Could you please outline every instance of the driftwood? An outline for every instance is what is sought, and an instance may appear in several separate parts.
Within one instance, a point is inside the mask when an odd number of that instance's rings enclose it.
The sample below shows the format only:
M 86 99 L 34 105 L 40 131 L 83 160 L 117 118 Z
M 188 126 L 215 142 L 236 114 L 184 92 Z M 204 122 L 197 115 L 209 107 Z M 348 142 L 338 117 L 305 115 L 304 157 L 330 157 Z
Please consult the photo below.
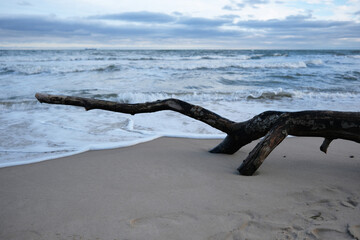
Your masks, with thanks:
M 301 136 L 323 137 L 324 141 L 319 150 L 326 152 L 329 145 L 334 139 L 345 139 L 360 143 L 360 112 L 317 111 L 284 112 L 276 111 L 267 111 L 260 114 L 247 121 L 241 122 L 234 122 L 216 114 L 204 108 L 176 99 L 168 99 L 151 102 L 133 104 L 129 104 L 100 100 L 78 97 L 53 95 L 37 93 L 36 98 L 43 103 L 70 105 L 83 107 L 87 110 L 100 109 L 129 114 L 147 113 L 168 110 L 175 111 L 203 122 L 227 134 L 227 137 L 217 146 L 209 152 L 216 153 L 233 154 L 245 145 L 257 139 L 263 137 L 251 152 L 238 169 L 240 175 L 253 175 L 273 149 L 285 139 L 288 135 Z

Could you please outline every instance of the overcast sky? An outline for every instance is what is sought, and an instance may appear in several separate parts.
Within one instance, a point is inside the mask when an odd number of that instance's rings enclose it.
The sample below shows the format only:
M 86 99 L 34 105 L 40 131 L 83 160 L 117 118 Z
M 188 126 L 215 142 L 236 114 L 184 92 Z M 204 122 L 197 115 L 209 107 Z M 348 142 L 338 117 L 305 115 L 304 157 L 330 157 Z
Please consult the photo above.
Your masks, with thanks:
M 360 0 L 240 0 L 98 0 L 0 0 L 0 48 L 81 48 L 85 47 L 110 48 L 154 48 L 158 49 L 211 48 L 252 49 L 305 49 L 326 48 L 331 49 L 360 48 Z

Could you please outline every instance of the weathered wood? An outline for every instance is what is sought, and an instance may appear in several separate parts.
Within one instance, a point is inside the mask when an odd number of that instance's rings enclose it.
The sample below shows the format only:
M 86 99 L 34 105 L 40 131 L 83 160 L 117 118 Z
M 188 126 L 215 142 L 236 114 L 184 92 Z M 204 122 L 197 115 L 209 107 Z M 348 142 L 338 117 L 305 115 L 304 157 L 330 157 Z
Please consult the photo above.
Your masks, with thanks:
M 320 150 L 325 153 L 327 153 L 327 150 L 330 144 L 333 140 L 334 139 L 331 139 L 325 138 L 321 146 L 320 145 Z
M 78 106 L 83 107 L 87 110 L 98 109 L 130 114 L 147 113 L 168 110 L 175 111 L 203 122 L 221 131 L 227 133 L 227 137 L 217 146 L 209 152 L 218 153 L 233 154 L 245 145 L 259 138 L 264 137 L 249 154 L 242 164 L 238 169 L 239 173 L 243 175 L 252 175 L 260 166 L 273 149 L 285 139 L 287 135 L 321 137 L 326 138 L 320 148 L 325 154 L 329 145 L 334 139 L 344 139 L 354 141 L 360 143 L 360 112 L 317 111 L 284 112 L 274 111 L 267 111 L 255 116 L 251 119 L 247 121 L 237 123 L 220 116 L 202 107 L 185 102 L 178 99 L 168 99 L 151 102 L 132 104 L 128 104 L 78 97 L 53 95 L 37 93 L 35 96 L 41 102 L 52 104 L 58 104 Z
M 203 122 L 225 133 L 231 133 L 235 122 L 231 121 L 216 114 L 206 109 L 199 106 L 190 104 L 186 102 L 176 99 L 168 99 L 152 102 L 133 104 L 117 103 L 117 102 L 70 96 L 64 96 L 36 93 L 35 97 L 42 103 L 57 104 L 70 105 L 83 107 L 87 110 L 99 109 L 135 115 L 141 113 L 147 113 L 167 110 L 171 110 L 185 115 Z
M 303 111 L 301 112 L 290 112 L 281 114 L 266 135 L 251 152 L 247 158 L 237 170 L 243 175 L 252 175 L 260 166 L 265 159 L 276 146 L 288 135 L 301 136 L 324 137 L 325 139 L 319 150 L 325 152 L 333 139 L 339 138 L 354 141 L 360 143 L 360 112 L 347 112 L 325 111 Z
M 275 147 L 279 145 L 288 135 L 287 130 L 288 132 L 288 126 L 284 123 L 274 126 L 265 136 L 255 147 L 249 154 L 247 158 L 246 158 L 238 169 L 239 173 L 242 175 L 247 175 L 247 176 L 251 175 L 258 169 L 265 159 L 272 151 Z

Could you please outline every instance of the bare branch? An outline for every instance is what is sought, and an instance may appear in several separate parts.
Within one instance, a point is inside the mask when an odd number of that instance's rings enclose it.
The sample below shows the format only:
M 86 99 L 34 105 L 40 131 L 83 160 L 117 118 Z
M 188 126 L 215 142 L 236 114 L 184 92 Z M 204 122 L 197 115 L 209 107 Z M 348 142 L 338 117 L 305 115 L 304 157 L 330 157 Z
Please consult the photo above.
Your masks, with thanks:
M 203 122 L 217 129 L 226 133 L 232 132 L 235 122 L 231 121 L 216 114 L 204 108 L 176 99 L 168 99 L 145 103 L 129 104 L 120 103 L 109 101 L 86 98 L 69 96 L 52 95 L 48 94 L 36 93 L 35 97 L 42 103 L 57 104 L 70 105 L 84 107 L 86 110 L 99 109 L 135 115 L 141 113 L 147 113 L 167 110 L 171 110 L 185 115 Z
M 151 102 L 132 104 L 127 104 L 101 100 L 77 97 L 53 95 L 37 93 L 35 96 L 41 102 L 53 104 L 73 105 L 83 107 L 87 110 L 100 109 L 129 114 L 147 113 L 167 110 L 171 110 L 185 115 L 189 117 L 203 122 L 215 128 L 228 134 L 226 138 L 216 147 L 209 152 L 220 153 L 233 154 L 243 146 L 255 140 L 265 136 L 251 152 L 247 158 L 238 169 L 239 173 L 245 175 L 252 175 L 260 166 L 273 149 L 285 139 L 287 135 L 321 137 L 325 138 L 320 150 L 326 153 L 328 147 L 332 140 L 339 138 L 354 141 L 360 143 L 360 112 L 315 111 L 286 112 L 270 111 L 264 112 L 247 121 L 236 123 L 220 116 L 204 108 L 176 99 L 168 99 Z
M 282 124 L 275 125 L 265 136 L 255 147 L 249 154 L 247 158 L 246 158 L 238 169 L 239 173 L 242 175 L 250 176 L 254 174 L 254 173 L 260 166 L 268 155 L 288 136 L 288 125 L 285 123 L 280 123 Z
M 325 153 L 327 153 L 327 150 L 330 144 L 333 140 L 334 139 L 331 139 L 325 138 L 321 146 L 320 145 L 320 150 Z

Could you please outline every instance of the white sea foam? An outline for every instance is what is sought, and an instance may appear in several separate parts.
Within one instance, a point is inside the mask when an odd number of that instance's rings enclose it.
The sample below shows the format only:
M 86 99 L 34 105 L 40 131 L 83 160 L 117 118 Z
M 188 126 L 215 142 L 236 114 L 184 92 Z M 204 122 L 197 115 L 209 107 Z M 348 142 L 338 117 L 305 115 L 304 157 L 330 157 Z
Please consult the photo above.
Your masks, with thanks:
M 347 57 L 351 58 L 360 59 L 360 55 L 350 55 Z
M 320 66 L 324 64 L 322 60 L 320 59 L 316 59 L 312 60 L 309 60 L 305 62 L 306 66 Z

